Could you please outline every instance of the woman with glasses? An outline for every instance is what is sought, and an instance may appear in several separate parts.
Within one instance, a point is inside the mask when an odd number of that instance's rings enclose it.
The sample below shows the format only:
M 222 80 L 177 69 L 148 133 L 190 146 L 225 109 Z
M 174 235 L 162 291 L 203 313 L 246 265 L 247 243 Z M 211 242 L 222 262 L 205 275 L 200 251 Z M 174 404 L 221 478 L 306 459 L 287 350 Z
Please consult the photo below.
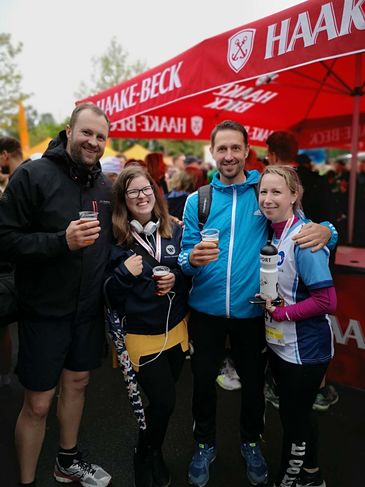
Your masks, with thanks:
M 106 291 L 113 307 L 117 311 L 126 333 L 126 346 L 139 384 L 148 399 L 148 405 L 145 409 L 147 429 L 145 434 L 140 434 L 138 444 L 134 454 L 135 487 L 164 487 L 170 485 L 171 478 L 163 458 L 161 450 L 170 417 L 175 407 L 175 385 L 183 366 L 188 344 L 186 316 L 187 312 L 188 282 L 178 267 L 177 260 L 180 250 L 182 228 L 170 219 L 164 199 L 151 176 L 140 167 L 128 167 L 121 172 L 113 186 L 113 209 L 112 220 L 115 243 L 112 248 L 110 267 L 112 277 L 108 282 Z M 156 280 L 153 276 L 154 266 L 166 266 L 165 275 Z

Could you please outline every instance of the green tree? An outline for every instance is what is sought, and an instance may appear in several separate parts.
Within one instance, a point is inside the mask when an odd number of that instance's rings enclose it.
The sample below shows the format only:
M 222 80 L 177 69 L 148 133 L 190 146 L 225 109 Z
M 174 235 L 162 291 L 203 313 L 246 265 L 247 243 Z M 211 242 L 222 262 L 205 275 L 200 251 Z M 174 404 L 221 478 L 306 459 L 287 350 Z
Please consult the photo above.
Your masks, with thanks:
M 22 76 L 16 63 L 16 58 L 23 48 L 21 43 L 14 45 L 11 39 L 11 35 L 6 33 L 0 33 L 0 120 L 0 130 L 17 133 L 17 123 L 18 104 L 19 100 L 30 97 L 21 92 L 21 88 Z
M 111 40 L 110 44 L 105 53 L 99 57 L 92 57 L 93 72 L 91 79 L 91 83 L 89 86 L 84 82 L 81 83 L 79 89 L 75 94 L 77 99 L 81 99 L 106 89 L 131 78 L 147 69 L 146 64 L 139 60 L 132 64 L 128 63 L 129 53 L 117 41 L 115 35 Z

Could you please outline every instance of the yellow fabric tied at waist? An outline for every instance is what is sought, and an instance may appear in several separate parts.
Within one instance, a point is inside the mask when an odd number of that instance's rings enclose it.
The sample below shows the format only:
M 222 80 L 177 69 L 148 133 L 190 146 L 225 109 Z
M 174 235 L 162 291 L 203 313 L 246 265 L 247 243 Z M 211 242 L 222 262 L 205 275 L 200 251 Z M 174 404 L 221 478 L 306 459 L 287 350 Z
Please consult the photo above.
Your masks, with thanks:
M 167 350 L 179 344 L 180 344 L 183 352 L 188 351 L 188 331 L 187 327 L 188 319 L 188 315 L 181 321 L 175 327 L 168 331 L 167 341 L 165 333 L 156 335 L 144 335 L 127 333 L 125 338 L 127 350 L 134 369 L 137 373 L 139 369 L 140 357 L 147 356 L 153 354 L 157 354 L 162 350 Z M 166 344 L 164 345 L 166 339 Z

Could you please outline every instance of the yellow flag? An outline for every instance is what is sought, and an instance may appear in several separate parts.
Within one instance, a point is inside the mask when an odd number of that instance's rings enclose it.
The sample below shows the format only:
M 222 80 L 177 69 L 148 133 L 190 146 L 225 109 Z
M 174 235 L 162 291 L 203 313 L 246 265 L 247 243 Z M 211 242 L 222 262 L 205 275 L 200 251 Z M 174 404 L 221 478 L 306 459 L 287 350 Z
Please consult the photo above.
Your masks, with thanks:
M 22 102 L 20 99 L 18 107 L 18 116 L 19 136 L 21 145 L 24 159 L 29 157 L 29 137 L 26 117 L 25 110 Z

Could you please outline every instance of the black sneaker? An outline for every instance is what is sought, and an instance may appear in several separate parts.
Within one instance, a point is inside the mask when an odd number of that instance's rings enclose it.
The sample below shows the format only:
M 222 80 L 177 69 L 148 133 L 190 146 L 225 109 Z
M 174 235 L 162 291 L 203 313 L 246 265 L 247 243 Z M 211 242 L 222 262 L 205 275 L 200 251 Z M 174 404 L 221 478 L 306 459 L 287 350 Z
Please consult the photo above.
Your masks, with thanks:
M 322 388 L 320 388 L 313 405 L 313 409 L 319 411 L 324 411 L 328 410 L 330 406 L 335 404 L 339 401 L 339 396 L 335 388 L 331 385 L 327 385 Z
M 171 476 L 169 471 L 165 463 L 162 453 L 161 449 L 152 451 L 152 472 L 154 487 L 168 487 L 171 483 Z
M 153 487 L 152 464 L 152 460 L 151 449 L 146 447 L 144 448 L 139 448 L 137 447 L 134 452 L 133 465 L 134 463 L 134 487 Z
M 299 487 L 326 487 L 326 484 L 322 477 L 321 472 L 320 470 L 316 471 L 317 472 L 310 473 L 304 470 L 302 470 L 297 481 L 296 486 Z
M 86 462 L 81 459 L 74 459 L 72 464 L 66 468 L 61 466 L 57 457 L 56 460 L 54 470 L 54 478 L 61 483 L 69 483 L 74 482 L 82 485 L 82 487 L 105 487 L 109 485 L 112 477 L 104 470 L 100 466 Z

